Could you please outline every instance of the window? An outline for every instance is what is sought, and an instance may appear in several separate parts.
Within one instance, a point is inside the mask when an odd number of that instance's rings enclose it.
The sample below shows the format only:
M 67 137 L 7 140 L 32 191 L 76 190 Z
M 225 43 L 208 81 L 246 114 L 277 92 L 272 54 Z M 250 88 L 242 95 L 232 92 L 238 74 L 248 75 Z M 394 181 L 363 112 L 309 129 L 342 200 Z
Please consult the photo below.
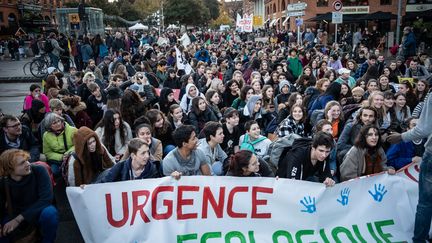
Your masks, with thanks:
M 3 12 L 0 12 L 0 23 L 3 23 L 4 21 Z
M 328 5 L 328 0 L 317 0 L 317 7 L 327 7 Z
M 380 4 L 383 5 L 391 5 L 392 4 L 392 0 L 380 0 Z

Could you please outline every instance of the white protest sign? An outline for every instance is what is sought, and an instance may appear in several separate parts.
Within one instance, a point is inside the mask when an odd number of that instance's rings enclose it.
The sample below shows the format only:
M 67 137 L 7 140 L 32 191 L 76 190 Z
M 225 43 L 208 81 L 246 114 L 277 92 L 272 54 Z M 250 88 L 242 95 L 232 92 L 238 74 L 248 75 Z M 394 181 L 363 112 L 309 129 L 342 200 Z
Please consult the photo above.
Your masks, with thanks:
M 265 178 L 208 177 L 201 176 L 183 177 L 178 181 L 168 177 L 157 179 L 139 180 L 86 186 L 84 190 L 77 187 L 66 188 L 69 201 L 82 234 L 86 242 L 152 242 L 165 243 L 226 242 L 375 242 L 410 242 L 413 232 L 416 202 L 418 172 L 413 165 L 394 176 L 384 174 L 358 179 L 336 185 L 327 189 L 323 184 L 283 179 Z

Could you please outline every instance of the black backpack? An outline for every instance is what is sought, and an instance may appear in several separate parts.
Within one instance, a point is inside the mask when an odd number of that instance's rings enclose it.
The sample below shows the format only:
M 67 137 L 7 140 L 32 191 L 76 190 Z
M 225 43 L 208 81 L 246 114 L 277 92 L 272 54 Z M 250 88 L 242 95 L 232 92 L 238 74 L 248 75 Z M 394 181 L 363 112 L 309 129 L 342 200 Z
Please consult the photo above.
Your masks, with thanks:
M 44 47 L 44 51 L 47 53 L 51 53 L 54 49 L 53 45 L 52 44 L 51 40 L 47 40 L 45 43 Z

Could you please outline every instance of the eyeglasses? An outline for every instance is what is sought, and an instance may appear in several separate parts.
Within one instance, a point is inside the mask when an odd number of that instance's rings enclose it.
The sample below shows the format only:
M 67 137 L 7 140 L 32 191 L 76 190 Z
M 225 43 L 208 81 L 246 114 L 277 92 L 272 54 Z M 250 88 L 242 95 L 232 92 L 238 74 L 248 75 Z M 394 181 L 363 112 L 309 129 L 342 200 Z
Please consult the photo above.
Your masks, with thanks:
M 21 127 L 21 123 L 19 122 L 13 125 L 7 126 L 7 128 L 14 128 L 15 129 L 19 127 L 20 125 Z

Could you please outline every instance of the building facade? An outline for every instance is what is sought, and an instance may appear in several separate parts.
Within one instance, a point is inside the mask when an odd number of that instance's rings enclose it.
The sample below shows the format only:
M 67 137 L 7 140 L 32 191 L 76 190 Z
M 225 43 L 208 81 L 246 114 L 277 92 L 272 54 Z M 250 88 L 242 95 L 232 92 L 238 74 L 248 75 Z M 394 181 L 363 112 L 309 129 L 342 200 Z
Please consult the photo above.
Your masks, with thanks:
M 63 7 L 64 3 L 71 2 L 78 2 L 74 0 L 0 0 L 0 35 L 13 35 L 18 29 L 20 27 L 26 31 L 37 32 L 57 27 L 56 8 L 60 8 Z M 87 3 L 89 0 L 86 0 Z
M 341 0 L 343 6 L 342 10 L 343 14 L 343 23 L 344 27 L 353 30 L 360 26 L 362 28 L 367 27 L 376 26 L 382 31 L 395 31 L 396 27 L 398 4 L 398 0 Z M 334 0 L 301 0 L 308 5 L 305 10 L 305 16 L 302 16 L 303 22 L 302 28 L 311 27 L 327 30 L 334 30 L 334 26 L 331 23 L 331 13 L 335 11 L 333 5 Z M 276 29 L 293 30 L 296 28 L 296 17 L 287 17 L 287 5 L 300 2 L 296 0 L 265 0 L 265 19 L 267 27 Z M 405 15 L 407 7 L 407 0 L 400 0 L 402 4 L 402 16 Z

